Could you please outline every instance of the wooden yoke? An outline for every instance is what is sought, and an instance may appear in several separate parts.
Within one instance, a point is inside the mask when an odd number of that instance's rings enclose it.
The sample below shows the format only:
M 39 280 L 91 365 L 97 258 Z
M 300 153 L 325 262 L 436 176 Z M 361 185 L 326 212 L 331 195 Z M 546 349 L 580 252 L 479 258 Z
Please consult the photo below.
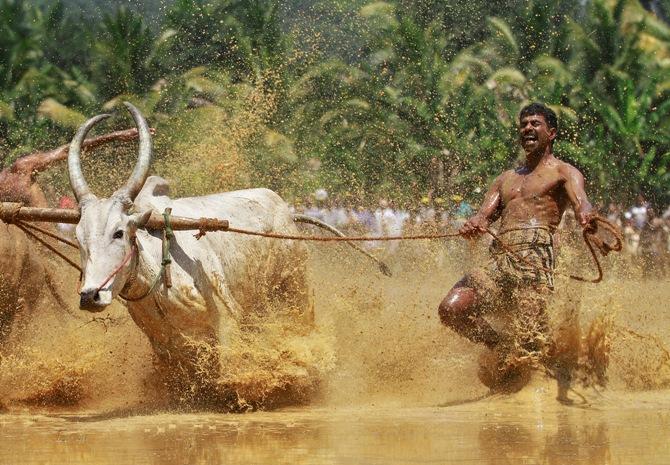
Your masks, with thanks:
M 78 224 L 80 217 L 79 211 L 74 209 L 52 208 L 24 207 L 21 203 L 5 202 L 0 202 L 0 220 L 9 224 L 21 221 L 36 222 L 52 222 L 57 223 Z M 202 218 L 198 219 L 178 216 L 170 216 L 170 222 L 173 230 L 197 230 L 201 233 L 228 230 L 229 226 L 228 220 L 212 218 Z M 161 230 L 165 228 L 165 220 L 162 214 L 153 212 L 149 220 L 146 225 L 146 229 Z

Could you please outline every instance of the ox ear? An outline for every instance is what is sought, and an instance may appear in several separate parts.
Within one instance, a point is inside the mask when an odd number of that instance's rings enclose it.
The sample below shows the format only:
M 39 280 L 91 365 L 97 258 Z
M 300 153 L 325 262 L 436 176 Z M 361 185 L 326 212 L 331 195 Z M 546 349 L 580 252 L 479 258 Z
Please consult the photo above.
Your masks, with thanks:
M 140 213 L 133 214 L 130 220 L 130 224 L 137 229 L 145 227 L 149 220 L 152 214 L 152 210 L 147 210 Z

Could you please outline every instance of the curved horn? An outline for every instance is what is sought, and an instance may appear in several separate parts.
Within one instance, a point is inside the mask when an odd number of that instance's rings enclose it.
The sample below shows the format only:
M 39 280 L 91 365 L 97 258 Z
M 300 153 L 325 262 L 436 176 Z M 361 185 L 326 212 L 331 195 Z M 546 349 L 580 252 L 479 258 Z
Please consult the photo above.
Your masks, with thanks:
M 91 192 L 82 173 L 80 157 L 81 147 L 83 141 L 92 127 L 100 121 L 109 117 L 109 114 L 102 114 L 91 118 L 82 125 L 77 131 L 70 145 L 68 156 L 68 171 L 70 183 L 76 198 L 80 205 L 84 201 L 90 197 L 96 197 Z
M 131 113 L 136 125 L 138 129 L 139 143 L 139 149 L 138 160 L 130 177 L 126 184 L 119 192 L 128 196 L 133 201 L 142 188 L 148 176 L 152 153 L 152 142 L 149 127 L 145 119 L 137 108 L 129 102 L 123 102 Z

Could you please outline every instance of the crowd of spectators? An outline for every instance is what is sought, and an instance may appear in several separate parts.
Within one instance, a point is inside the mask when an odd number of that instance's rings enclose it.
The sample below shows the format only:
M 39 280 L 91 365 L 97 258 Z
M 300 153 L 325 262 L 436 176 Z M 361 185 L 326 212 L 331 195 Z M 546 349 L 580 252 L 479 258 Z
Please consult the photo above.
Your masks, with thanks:
M 627 254 L 640 260 L 646 267 L 656 269 L 665 273 L 670 267 L 670 205 L 660 211 L 654 208 L 642 195 L 638 195 L 634 204 L 627 208 L 617 203 L 610 203 L 606 212 L 608 220 L 620 228 L 624 236 L 624 249 Z
M 433 232 L 456 229 L 475 212 L 471 205 L 458 194 L 445 199 L 439 197 L 433 198 L 426 196 L 414 205 L 399 205 L 392 200 L 381 199 L 373 206 L 352 202 L 346 203 L 336 199 L 331 199 L 324 190 L 320 189 L 303 202 L 296 202 L 293 207 L 294 213 L 302 213 L 319 219 L 335 227 L 350 236 L 397 236 Z M 386 248 L 392 251 L 398 247 L 398 241 L 386 243 Z M 381 245 L 370 241 L 366 246 L 373 247 Z

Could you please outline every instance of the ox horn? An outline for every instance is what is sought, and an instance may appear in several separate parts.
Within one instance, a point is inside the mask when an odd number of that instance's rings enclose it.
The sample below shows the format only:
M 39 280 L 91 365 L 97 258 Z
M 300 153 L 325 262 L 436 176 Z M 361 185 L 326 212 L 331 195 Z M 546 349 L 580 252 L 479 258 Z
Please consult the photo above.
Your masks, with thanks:
M 90 198 L 95 198 L 85 180 L 81 167 L 80 153 L 82 143 L 91 128 L 100 121 L 109 117 L 109 114 L 102 114 L 91 118 L 82 125 L 77 131 L 70 145 L 68 156 L 68 170 L 70 183 L 76 198 L 80 205 Z
M 125 186 L 118 191 L 118 194 L 126 195 L 133 201 L 142 188 L 148 176 L 152 153 L 152 145 L 150 131 L 149 127 L 145 119 L 137 108 L 129 102 L 123 102 L 131 113 L 138 130 L 139 144 L 139 149 L 138 160 L 130 177 Z

